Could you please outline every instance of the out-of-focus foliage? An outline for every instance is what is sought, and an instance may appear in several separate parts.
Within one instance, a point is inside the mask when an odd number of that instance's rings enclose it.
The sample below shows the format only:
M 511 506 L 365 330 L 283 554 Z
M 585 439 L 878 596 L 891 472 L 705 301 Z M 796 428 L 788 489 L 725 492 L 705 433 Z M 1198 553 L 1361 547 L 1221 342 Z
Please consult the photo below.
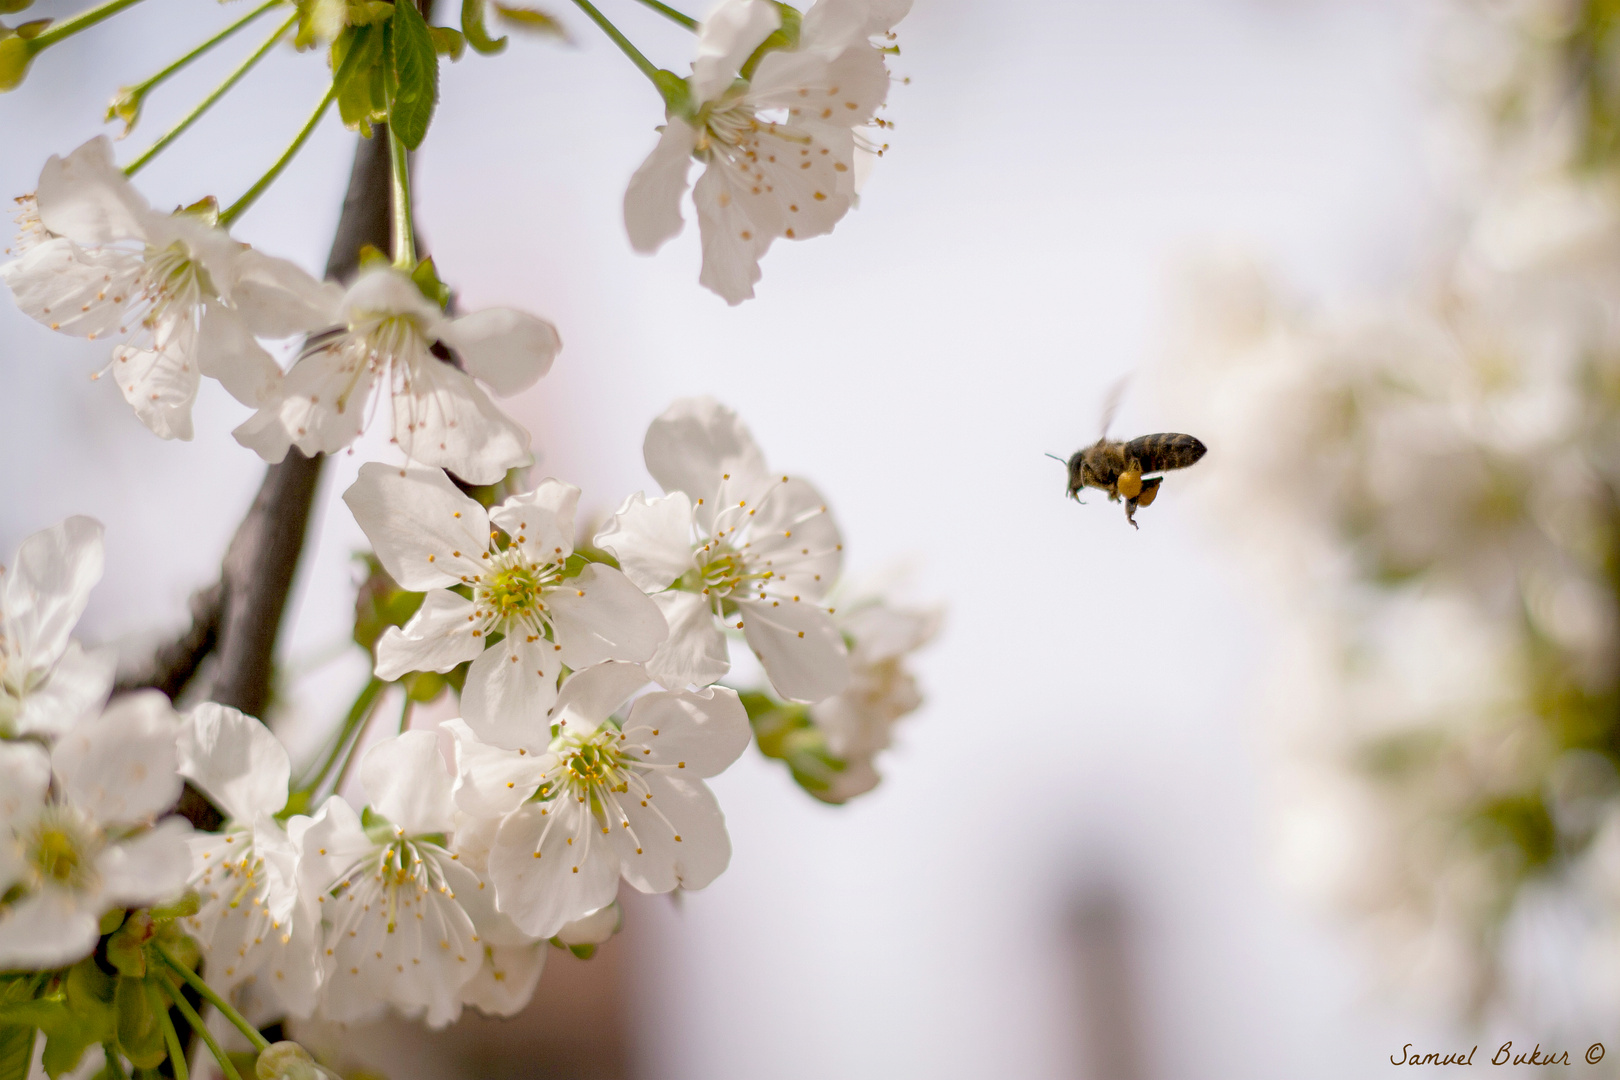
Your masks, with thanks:
M 1200 282 L 1172 381 L 1190 425 L 1212 446 L 1204 493 L 1241 535 L 1290 621 L 1272 693 L 1289 742 L 1290 858 L 1385 933 L 1400 967 L 1427 991 L 1444 983 L 1459 1011 L 1479 1017 L 1495 1009 L 1548 1012 L 1546 979 L 1525 956 L 1564 952 L 1560 989 L 1600 1015 L 1620 1003 L 1613 943 L 1620 940 L 1620 81 L 1620 3 L 1520 0 L 1458 6 L 1440 54 L 1459 103 L 1457 129 L 1477 135 L 1454 201 L 1468 227 L 1409 297 L 1360 310 L 1312 310 L 1292 302 L 1252 267 L 1228 267 Z

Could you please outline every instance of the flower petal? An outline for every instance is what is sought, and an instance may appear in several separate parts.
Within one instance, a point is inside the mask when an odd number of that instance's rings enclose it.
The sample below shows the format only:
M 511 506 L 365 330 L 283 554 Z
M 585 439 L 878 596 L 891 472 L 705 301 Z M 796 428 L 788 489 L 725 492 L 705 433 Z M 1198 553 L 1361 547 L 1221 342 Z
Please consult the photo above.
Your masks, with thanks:
M 195 328 L 183 323 L 174 325 L 166 348 L 147 350 L 121 345 L 114 349 L 111 373 L 124 397 L 134 409 L 138 418 L 159 438 L 189 441 L 193 435 L 191 410 L 200 382 L 199 369 L 192 359 L 195 347 Z
M 486 649 L 483 639 L 475 634 L 474 609 L 472 602 L 446 589 L 433 589 L 426 594 L 422 605 L 404 628 L 389 627 L 377 644 L 376 676 L 387 681 L 396 680 L 408 672 L 421 671 L 448 672 L 460 664 L 476 658 Z
M 185 890 L 192 866 L 189 840 L 193 834 L 192 826 L 183 818 L 171 816 L 162 820 L 152 829 L 104 849 L 96 861 L 106 907 L 145 905 L 177 897 Z
M 52 765 L 68 799 L 103 823 L 135 824 L 152 820 L 173 806 L 181 791 L 176 742 L 181 721 L 162 692 L 145 689 L 116 698 L 99 718 L 81 723 L 61 738 L 52 749 Z
M 87 251 L 66 238 L 52 238 L 32 248 L 17 259 L 0 266 L 0 277 L 12 291 L 19 310 L 51 329 L 76 336 L 101 337 L 123 328 L 126 318 L 126 302 L 136 288 L 145 262 L 139 254 L 117 250 Z
M 49 758 L 43 748 L 31 742 L 2 741 L 0 745 L 0 896 L 23 877 L 27 866 L 25 845 L 17 832 L 42 809 L 50 780 Z
M 594 543 L 615 556 L 624 574 L 639 588 L 647 592 L 655 592 L 666 588 L 694 566 L 692 536 L 693 514 L 692 502 L 684 492 L 678 491 L 649 501 L 641 491 L 628 497 L 604 529 L 595 536 Z
M 7 654 L 25 664 L 24 677 L 29 670 L 47 670 L 66 650 L 70 634 L 86 606 L 91 589 L 101 578 L 104 566 L 103 526 L 87 516 L 74 516 L 28 537 L 19 547 L 13 568 L 0 579 L 0 611 L 4 617 Z
M 700 105 L 711 101 L 731 86 L 742 65 L 761 43 L 781 25 L 780 9 L 764 0 L 722 0 L 710 12 L 698 28 L 698 41 L 690 82 L 693 105 Z
M 257 452 L 268 463 L 280 462 L 292 444 L 306 454 L 332 453 L 349 445 L 363 432 L 366 408 L 376 376 L 363 350 L 349 347 L 354 343 L 342 340 L 302 355 L 282 379 L 281 392 L 232 433 L 239 443 Z
M 40 970 L 67 966 L 92 953 L 99 938 L 100 900 L 60 888 L 46 887 L 0 908 L 0 970 L 32 969 Z
M 485 961 L 478 974 L 461 989 L 462 1001 L 489 1016 L 510 1017 L 521 1011 L 531 998 L 543 971 L 547 954 L 551 950 L 548 943 L 508 946 L 491 945 L 486 941 L 484 945 Z
M 480 558 L 489 548 L 489 519 L 483 507 L 462 492 L 438 469 L 402 469 L 371 461 L 361 466 L 358 478 L 342 495 L 386 570 L 403 587 L 414 592 L 442 588 L 482 572 Z
M 813 703 L 840 692 L 850 681 L 846 647 L 828 612 L 810 601 L 738 600 L 745 636 L 751 649 L 758 655 L 776 691 L 786 700 Z
M 559 693 L 557 703 L 553 711 L 553 719 L 578 732 L 592 732 L 648 682 L 647 672 L 638 664 L 609 662 L 576 672 L 565 681 Z
M 769 497 L 763 499 L 749 533 L 750 556 L 770 566 L 773 575 L 763 590 L 774 594 L 821 598 L 837 580 L 842 564 L 842 535 L 820 492 L 811 484 L 797 478 L 785 478 L 772 487 Z
M 688 781 L 665 773 L 649 773 L 641 777 L 651 792 L 651 798 L 639 801 L 624 793 L 617 797 L 624 816 L 610 820 L 609 841 L 618 853 L 624 879 L 642 892 L 661 893 L 677 888 L 702 889 L 729 865 L 731 850 L 722 812 L 709 788 L 699 780 Z
M 457 778 L 453 790 L 455 804 L 467 814 L 480 819 L 498 819 L 517 809 L 537 790 L 554 759 L 543 752 L 535 752 L 532 748 L 506 749 L 482 740 L 464 720 L 454 719 L 444 725 L 455 738 Z
M 585 566 L 577 577 L 561 582 L 558 587 L 546 590 L 545 596 L 551 612 L 562 661 L 576 671 L 610 660 L 638 662 L 649 660 L 668 634 L 668 626 L 658 606 L 620 571 L 606 565 L 593 563 Z
M 781 229 L 776 223 L 776 196 L 749 199 L 749 189 L 720 162 L 711 162 L 694 187 L 693 200 L 700 226 L 702 261 L 699 282 L 734 306 L 754 296 L 753 286 L 762 278 L 759 262 Z
M 549 938 L 566 924 L 615 900 L 620 862 L 587 812 L 569 798 L 541 803 L 528 802 L 502 822 L 490 854 L 490 876 L 496 890 L 498 908 L 524 932 L 540 939 Z
M 746 713 L 735 691 L 725 687 L 710 687 L 700 691 L 656 691 L 636 699 L 623 729 L 628 738 L 652 752 L 637 759 L 648 764 L 674 767 L 685 775 L 703 778 L 718 775 L 734 762 L 749 745 L 753 733 Z
M 63 158 L 53 155 L 42 170 L 36 195 L 40 221 L 53 233 L 84 245 L 102 245 L 123 240 L 146 240 L 147 221 L 155 215 L 144 198 L 133 187 L 114 161 L 111 143 L 107 136 L 96 136 Z
M 669 629 L 669 636 L 646 664 L 648 673 L 661 685 L 669 689 L 680 689 L 689 685 L 706 686 L 729 672 L 729 648 L 724 634 L 718 627 L 707 597 L 683 591 L 669 591 L 655 594 L 651 597 L 662 611 Z
M 230 394 L 243 404 L 256 407 L 267 403 L 275 397 L 282 379 L 281 370 L 267 352 L 257 342 L 235 310 L 210 299 L 205 300 L 195 349 L 199 372 L 219 381 Z
M 763 454 L 736 413 L 711 397 L 679 399 L 650 424 L 644 440 L 644 459 L 649 471 L 667 493 L 683 491 L 693 500 L 699 525 L 707 532 L 721 499 L 749 498 L 757 488 L 768 487 L 768 475 Z
M 343 291 L 336 283 L 318 281 L 291 261 L 266 255 L 253 249 L 245 249 L 230 261 L 228 277 L 222 282 L 226 295 L 252 334 L 268 338 L 280 338 L 320 330 L 338 323 Z
M 410 386 L 392 395 L 393 437 L 404 452 L 416 462 L 453 471 L 464 480 L 476 484 L 491 484 L 502 480 L 510 469 L 532 464 L 529 432 L 501 411 L 468 375 L 426 353 L 412 364 Z
M 552 323 L 522 311 L 509 308 L 488 308 L 451 320 L 440 327 L 437 338 L 456 352 L 468 373 L 486 384 L 499 396 L 509 396 L 531 386 L 547 373 L 561 348 L 560 336 Z
M 227 814 L 227 819 L 248 825 L 261 814 L 276 814 L 287 804 L 290 764 L 286 749 L 262 722 L 235 709 L 206 701 L 193 709 L 180 728 L 177 746 L 179 773 L 193 783 Z
M 580 488 L 548 477 L 530 492 L 510 497 L 490 512 L 491 521 L 509 534 L 531 560 L 542 564 L 563 562 L 574 550 L 575 524 Z
M 624 220 L 633 250 L 645 254 L 654 252 L 681 230 L 683 223 L 680 207 L 681 198 L 685 190 L 698 134 L 696 129 L 679 117 L 671 117 L 662 128 L 658 143 L 630 179 L 624 198 Z
M 481 737 L 500 746 L 525 746 L 535 741 L 536 732 L 549 731 L 548 715 L 557 698 L 557 683 L 562 663 L 550 642 L 521 640 L 511 634 L 474 659 L 469 669 L 461 700 L 463 719 Z
M 411 730 L 372 746 L 360 760 L 360 780 L 374 808 L 408 836 L 447 832 L 452 828 L 455 807 L 452 797 L 453 779 L 438 748 L 438 734 L 429 730 Z

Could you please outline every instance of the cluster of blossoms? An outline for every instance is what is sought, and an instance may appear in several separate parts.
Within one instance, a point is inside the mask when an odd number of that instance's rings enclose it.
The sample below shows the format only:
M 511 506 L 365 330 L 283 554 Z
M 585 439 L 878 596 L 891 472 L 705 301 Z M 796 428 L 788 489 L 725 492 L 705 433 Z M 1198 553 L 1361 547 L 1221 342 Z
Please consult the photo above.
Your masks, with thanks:
M 1470 10 L 1458 25 L 1472 42 L 1494 41 L 1472 75 L 1491 72 L 1531 113 L 1525 128 L 1490 129 L 1469 233 L 1418 297 L 1350 316 L 1315 313 L 1287 300 L 1251 268 L 1231 269 L 1203 284 L 1199 314 L 1178 344 L 1173 389 L 1224 451 L 1205 492 L 1255 555 L 1286 626 L 1275 697 L 1291 755 L 1281 789 L 1290 808 L 1288 863 L 1330 896 L 1363 915 L 1403 979 L 1468 1014 L 1513 1013 L 1560 1025 L 1613 1016 L 1620 1003 L 1615 961 L 1620 944 L 1620 668 L 1620 325 L 1613 314 L 1620 294 L 1620 209 L 1598 117 L 1580 115 L 1554 54 L 1597 55 L 1569 4 L 1533 2 Z M 1535 22 L 1521 44 L 1500 38 L 1510 18 Z M 1584 107 L 1607 108 L 1598 86 Z
M 838 803 L 871 788 L 893 724 L 922 701 L 905 660 L 935 634 L 939 616 L 870 599 L 830 602 L 843 565 L 843 538 L 821 494 L 806 481 L 774 472 L 736 414 L 708 398 L 678 401 L 648 428 L 644 458 L 661 494 L 634 493 L 588 543 L 575 540 L 579 489 L 552 477 L 493 506 L 472 496 L 509 488 L 532 461 L 529 432 L 493 404 L 544 377 L 562 346 L 552 323 L 507 307 L 455 315 L 432 260 L 416 258 L 406 152 L 420 145 L 437 99 L 438 54 L 497 53 L 477 1 L 462 5 L 462 30 L 430 25 L 412 2 L 299 3 L 233 81 L 282 38 L 328 47 L 333 84 L 303 132 L 261 183 L 223 210 L 211 197 L 169 214 L 152 209 L 128 178 L 217 98 L 123 169 L 105 137 L 46 163 L 35 192 L 19 199 L 19 236 L 0 272 L 22 311 L 55 331 L 114 343 L 104 371 L 158 437 L 187 439 L 204 375 L 253 412 L 233 434 L 269 464 L 350 448 L 382 412 L 396 463 L 367 462 L 343 498 L 375 549 L 373 588 L 391 614 L 357 639 L 373 649 L 374 675 L 319 765 L 299 773 L 268 725 L 232 707 L 190 698 L 184 714 L 158 689 L 115 691 L 113 650 L 85 650 L 70 636 L 102 568 L 102 527 L 77 517 L 27 539 L 0 583 L 0 1062 L 24 1061 L 41 1032 L 44 1070 L 55 1078 L 102 1054 L 109 1074 L 181 1065 L 187 1024 L 233 1072 L 185 992 L 188 986 L 253 1043 L 260 1078 L 326 1076 L 296 1044 L 269 1045 L 254 1026 L 289 1019 L 362 1020 L 389 1009 L 440 1027 L 470 1006 L 508 1016 L 528 1002 L 552 945 L 586 955 L 618 930 L 620 881 L 649 894 L 703 888 L 728 866 L 731 844 L 707 779 L 729 767 L 754 739 L 816 797 Z M 693 193 L 705 249 L 701 281 L 734 304 L 749 296 L 770 242 L 824 234 L 853 206 L 889 81 L 885 60 L 906 0 L 820 0 L 805 13 L 763 0 L 722 0 L 701 24 L 653 4 L 698 34 L 691 78 L 656 72 L 668 120 L 656 150 L 631 180 L 624 212 L 633 247 L 649 252 L 676 233 L 691 160 L 706 165 Z M 389 141 L 393 256 L 363 248 L 353 281 L 327 283 L 231 238 L 230 225 L 280 172 L 334 100 L 350 127 Z M 382 740 L 365 735 L 379 692 L 398 682 L 411 702 L 454 689 L 460 717 Z M 18 85 L 34 53 L 128 5 L 117 0 L 57 27 L 0 28 L 0 90 Z M 275 3 L 249 13 L 152 79 L 120 93 L 110 114 L 135 124 L 143 94 Z M 757 655 L 770 686 L 741 691 L 722 685 L 737 640 Z M 278 340 L 299 339 L 286 369 L 272 358 Z M 649 74 L 653 69 L 615 29 L 609 34 Z M 365 804 L 343 787 L 352 760 Z

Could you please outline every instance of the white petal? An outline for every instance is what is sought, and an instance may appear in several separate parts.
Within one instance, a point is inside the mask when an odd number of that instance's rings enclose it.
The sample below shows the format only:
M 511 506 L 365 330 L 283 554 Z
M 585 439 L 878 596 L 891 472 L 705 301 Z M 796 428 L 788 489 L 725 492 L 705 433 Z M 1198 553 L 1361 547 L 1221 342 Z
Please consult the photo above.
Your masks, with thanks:
M 501 411 L 467 374 L 425 353 L 413 363 L 409 388 L 393 394 L 393 437 L 404 452 L 415 461 L 455 472 L 461 479 L 478 485 L 500 482 L 509 470 L 532 464 L 529 432 Z
M 318 281 L 295 264 L 247 248 L 230 261 L 228 276 L 220 283 L 233 307 L 253 334 L 268 338 L 279 338 L 321 330 L 338 322 L 343 290 L 334 283 Z
M 184 891 L 192 868 L 191 854 L 188 842 L 194 833 L 190 824 L 180 817 L 168 817 L 159 822 L 154 828 L 103 850 L 96 860 L 106 907 L 121 905 L 146 905 L 177 897 Z
M 462 988 L 462 1001 L 491 1016 L 508 1017 L 520 1012 L 531 998 L 541 976 L 550 946 L 545 941 L 535 945 L 497 946 L 485 942 L 485 961 L 477 976 Z
M 33 742 L 0 742 L 0 896 L 23 877 L 26 867 L 26 852 L 16 830 L 35 817 L 43 806 L 50 780 L 49 759 L 43 748 Z
M 609 940 L 619 929 L 622 923 L 622 910 L 615 902 L 568 924 L 554 936 L 564 945 L 602 944 Z
M 786 700 L 814 703 L 839 692 L 849 683 L 847 651 L 842 638 L 826 610 L 809 601 L 748 600 L 738 602 L 748 645 L 759 657 L 776 691 Z
M 194 331 L 176 323 L 176 331 L 170 341 L 170 348 L 146 350 L 120 345 L 114 349 L 110 374 L 142 423 L 161 438 L 189 441 L 193 435 L 191 411 L 200 383 L 200 373 L 192 358 L 195 347 Z
M 575 523 L 580 492 L 579 487 L 548 477 L 530 492 L 510 497 L 490 512 L 492 522 L 511 535 L 530 559 L 541 564 L 563 562 L 574 550 Z
M 76 641 L 71 641 L 42 683 L 37 683 L 22 696 L 20 711 L 11 725 L 15 733 L 58 736 L 86 718 L 98 714 L 106 701 L 116 678 L 117 648 L 110 646 L 86 652 Z
M 154 215 L 145 199 L 137 193 L 114 161 L 110 140 L 98 135 L 63 158 L 53 155 L 42 170 L 36 195 L 41 222 L 53 233 L 85 245 L 102 245 L 121 240 L 145 240 L 147 233 L 146 224 Z
M 647 672 L 640 665 L 610 662 L 579 671 L 569 677 L 560 690 L 552 718 L 575 732 L 591 732 L 612 715 L 636 692 L 648 683 Z
M 660 691 L 647 694 L 635 701 L 624 727 L 625 735 L 651 754 L 637 753 L 637 761 L 674 767 L 684 776 L 711 777 L 727 769 L 747 748 L 753 735 L 747 715 L 735 691 L 725 687 L 710 687 L 700 691 Z
M 53 238 L 32 248 L 17 259 L 0 266 L 0 277 L 12 291 L 20 310 L 51 329 L 76 336 L 101 337 L 123 328 L 127 318 L 126 308 L 145 264 L 140 254 L 113 249 L 88 251 L 64 238 Z
M 842 535 L 820 492 L 812 485 L 795 477 L 779 481 L 764 500 L 749 532 L 749 557 L 769 566 L 774 576 L 761 587 L 770 594 L 816 598 L 824 596 L 837 579 L 842 566 Z
M 93 951 L 99 938 L 100 901 L 96 898 L 49 886 L 8 905 L 0 905 L 0 970 L 29 969 L 40 970 L 68 966 Z
M 855 42 L 864 42 L 874 36 L 885 33 L 905 17 L 911 6 L 911 0 L 818 0 L 803 15 L 800 48 L 836 49 Z
M 276 814 L 287 803 L 290 763 L 286 749 L 262 722 L 233 708 L 206 701 L 194 708 L 181 726 L 177 745 L 180 774 L 194 782 L 233 821 L 251 824 L 261 813 Z
M 683 223 L 680 207 L 681 197 L 685 191 L 698 131 L 679 117 L 671 117 L 662 129 L 658 143 L 631 178 L 624 197 L 624 215 L 627 232 L 633 249 L 641 253 L 652 253 L 681 231 Z
M 759 212 L 749 213 L 748 193 L 723 165 L 715 161 L 705 169 L 694 188 L 693 199 L 699 222 L 702 247 L 702 265 L 699 282 L 734 306 L 754 296 L 753 286 L 762 277 L 759 262 L 780 230 Z M 768 209 L 777 205 L 773 194 Z
M 480 819 L 498 819 L 515 810 L 537 790 L 553 760 L 542 751 L 506 749 L 482 740 L 463 720 L 450 720 L 444 725 L 455 738 L 457 779 L 452 793 L 457 806 L 467 814 Z
M 776 6 L 763 0 L 720 0 L 699 25 L 697 48 L 690 82 L 693 105 L 700 105 L 709 102 L 731 86 L 742 65 L 761 43 L 781 25 L 781 14 Z
M 718 627 L 707 597 L 683 591 L 656 593 L 652 598 L 664 614 L 669 630 L 669 636 L 646 665 L 649 674 L 661 685 L 669 689 L 680 689 L 689 685 L 706 686 L 729 672 L 729 648 L 724 634 Z
M 281 383 L 282 373 L 270 356 L 257 342 L 236 311 L 213 300 L 206 300 L 195 348 L 195 354 L 200 372 L 219 381 L 230 394 L 243 404 L 256 407 L 267 403 L 275 397 Z
M 619 875 L 618 859 L 590 815 L 566 797 L 543 803 L 527 803 L 503 821 L 490 854 L 490 875 L 496 889 L 498 906 L 524 933 L 547 939 L 568 923 L 615 900 Z
M 644 440 L 644 459 L 649 471 L 666 492 L 684 491 L 695 502 L 694 514 L 706 532 L 721 499 L 747 498 L 758 488 L 768 485 L 764 456 L 735 412 L 709 397 L 679 399 L 650 424 Z
M 363 272 L 348 289 L 340 306 L 342 320 L 353 327 L 396 315 L 407 315 L 431 335 L 436 332 L 443 317 L 442 309 L 425 297 L 408 276 L 390 266 Z
M 722 813 L 710 790 L 699 780 L 688 781 L 665 773 L 649 773 L 643 777 L 653 796 L 646 801 L 656 805 L 657 813 L 626 794 L 617 796 L 625 817 L 610 821 L 609 840 L 618 852 L 624 879 L 641 891 L 654 893 L 667 892 L 678 886 L 689 889 L 703 888 L 728 866 L 731 851 Z
M 616 557 L 624 574 L 639 588 L 647 592 L 656 592 L 666 588 L 694 566 L 692 537 L 693 511 L 691 501 L 684 492 L 678 491 L 649 501 L 641 491 L 629 496 L 604 529 L 595 536 L 594 543 Z
M 305 454 L 332 453 L 349 445 L 363 430 L 367 405 L 376 376 L 359 341 L 345 336 L 298 359 L 282 380 L 280 393 L 232 433 L 239 443 L 256 451 L 266 462 L 282 461 L 290 445 L 297 445 Z
M 288 823 L 288 835 L 299 851 L 298 870 L 301 888 L 312 905 L 322 903 L 339 877 L 374 847 L 364 832 L 359 815 L 340 795 L 329 797 L 314 817 L 294 816 Z
M 342 495 L 388 573 L 405 589 L 419 591 L 441 588 L 481 572 L 480 558 L 489 548 L 489 520 L 484 508 L 459 490 L 442 472 L 435 469 L 402 469 L 371 461 L 361 466 L 358 479 Z
M 659 607 L 621 572 L 609 566 L 593 563 L 583 568 L 579 575 L 544 593 L 551 612 L 562 661 L 575 671 L 609 660 L 639 662 L 648 660 L 668 635 L 668 627 Z
M 429 730 L 413 730 L 376 744 L 367 751 L 360 763 L 360 780 L 376 810 L 409 836 L 448 832 L 453 824 L 454 806 L 452 791 L 454 781 L 440 752 L 436 733 Z
M 92 517 L 74 516 L 28 537 L 19 547 L 13 567 L 1 579 L 0 610 L 3 614 L 7 653 L 24 661 L 28 669 L 44 670 L 57 661 L 66 649 L 71 631 L 84 610 L 91 589 L 100 580 L 104 566 L 103 526 Z
M 116 698 L 99 718 L 81 723 L 61 738 L 52 750 L 52 765 L 68 799 L 101 822 L 131 824 L 148 821 L 173 806 L 181 791 L 176 744 L 180 720 L 161 691 L 143 690 Z
M 549 728 L 548 715 L 557 697 L 557 683 L 562 664 L 549 641 L 528 642 L 510 635 L 478 655 L 469 668 L 461 700 L 463 716 L 469 726 L 483 738 L 502 746 L 527 746 Z
M 456 352 L 468 373 L 487 384 L 498 396 L 510 396 L 531 386 L 547 373 L 561 347 L 560 337 L 552 324 L 528 313 L 508 308 L 489 308 L 450 320 L 439 328 L 438 338 Z
M 461 663 L 476 659 L 485 649 L 483 638 L 475 636 L 474 607 L 472 602 L 446 589 L 434 589 L 425 595 L 422 605 L 403 628 L 389 627 L 377 644 L 376 676 L 387 681 L 393 681 L 412 671 L 446 673 Z

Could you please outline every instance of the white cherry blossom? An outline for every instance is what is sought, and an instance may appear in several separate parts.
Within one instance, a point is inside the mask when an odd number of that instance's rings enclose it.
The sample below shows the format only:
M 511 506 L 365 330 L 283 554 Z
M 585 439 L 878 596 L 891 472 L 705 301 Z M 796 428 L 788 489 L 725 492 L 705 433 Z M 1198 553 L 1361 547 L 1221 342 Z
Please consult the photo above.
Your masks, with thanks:
M 234 432 L 237 439 L 269 462 L 281 461 L 291 445 L 310 455 L 342 449 L 358 438 L 370 419 L 373 394 L 389 403 L 393 441 L 412 461 L 450 470 L 472 483 L 494 483 L 511 469 L 531 463 L 528 432 L 493 404 L 479 381 L 499 396 L 515 395 L 545 375 L 561 346 L 552 324 L 514 309 L 493 308 L 450 319 L 404 274 L 393 268 L 376 268 L 361 275 L 329 315 L 338 328 L 311 339 L 284 378 L 279 395 Z M 440 356 L 446 347 L 460 360 L 461 368 Z
M 181 818 L 155 819 L 173 805 L 182 788 L 176 767 L 177 718 L 162 693 L 147 691 L 119 698 L 98 719 L 82 722 L 61 738 L 49 752 L 34 742 L 0 743 L 0 895 L 13 895 L 11 902 L 0 905 L 0 969 L 63 967 L 90 953 L 100 936 L 99 918 L 114 907 L 149 904 L 173 898 L 184 889 L 190 866 L 187 842 L 191 827 Z
M 745 82 L 741 72 L 753 53 L 781 24 L 780 8 L 763 0 L 723 0 L 701 25 L 689 88 L 691 114 L 669 115 L 656 148 L 632 177 L 625 196 L 625 223 L 634 249 L 653 252 L 682 229 L 680 204 L 693 158 L 706 165 L 692 193 L 702 235 L 703 263 L 699 281 L 733 305 L 753 296 L 753 285 L 760 279 L 759 260 L 776 238 L 804 239 L 829 232 L 855 202 L 857 154 L 865 142 L 855 131 L 872 123 L 890 84 L 882 53 L 868 39 L 904 15 L 907 4 L 818 3 L 804 16 L 797 48 L 768 51 Z
M 768 472 L 761 452 L 735 413 L 709 398 L 679 400 L 649 426 L 643 450 L 648 469 L 669 494 L 649 500 L 640 492 L 629 497 L 595 542 L 615 555 L 629 580 L 653 595 L 669 622 L 670 636 L 646 666 L 663 686 L 708 685 L 730 670 L 724 628 L 741 629 L 780 695 L 792 701 L 814 702 L 840 692 L 849 680 L 845 645 L 827 609 L 818 603 L 836 579 L 842 558 L 842 537 L 819 492 L 808 482 Z
M 0 738 L 27 734 L 57 736 L 81 718 L 94 713 L 105 701 L 114 679 L 116 655 L 111 648 L 87 652 L 68 636 L 84 610 L 91 589 L 101 577 L 104 561 L 102 525 L 93 519 L 77 515 L 25 539 L 8 571 L 0 569 Z
M 252 1018 L 266 1020 L 282 1016 L 309 1017 L 318 987 L 317 919 L 299 889 L 296 848 L 274 816 L 287 802 L 290 765 L 286 750 L 264 724 L 232 708 L 204 702 L 193 711 L 179 731 L 179 771 L 222 810 L 227 817 L 220 833 L 195 833 L 190 842 L 192 865 L 191 886 L 200 894 L 201 906 L 184 924 L 202 948 L 211 985 L 221 993 L 232 993 Z
M 840 630 L 852 644 L 849 659 L 851 683 L 840 693 L 810 706 L 810 717 L 826 736 L 828 751 L 846 763 L 846 769 L 830 775 L 830 787 L 816 797 L 839 803 L 874 788 L 880 779 L 873 762 L 876 755 L 890 746 L 892 725 L 923 702 L 915 677 L 903 666 L 907 657 L 935 637 L 942 621 L 941 611 L 898 608 L 879 601 L 864 603 L 858 601 L 841 609 L 837 619 Z
M 474 915 L 492 911 L 484 882 L 444 846 L 454 823 L 452 780 L 438 751 L 434 732 L 411 731 L 372 747 L 361 761 L 360 778 L 380 819 L 368 826 L 341 797 L 332 796 L 313 819 L 295 819 L 288 829 L 300 851 L 299 873 L 306 893 L 324 914 L 322 1016 L 341 1023 L 369 1018 L 388 1006 L 437 1027 L 453 1021 L 461 1013 L 463 988 L 478 975 L 484 960 L 483 930 Z
M 723 817 L 703 779 L 721 773 L 743 752 L 752 737 L 746 714 L 734 691 L 720 686 L 694 691 L 654 691 L 635 698 L 621 722 L 612 718 L 649 682 L 640 664 L 607 663 L 575 674 L 564 683 L 555 708 L 556 738 L 540 737 L 511 749 L 488 745 L 461 720 L 448 723 L 457 744 L 456 802 L 468 816 L 501 820 L 488 858 L 498 909 L 527 934 L 546 939 L 615 901 L 620 876 L 643 893 L 702 888 L 726 868 L 731 853 Z
M 156 213 L 115 165 L 109 140 L 102 135 L 81 146 L 66 158 L 51 157 L 41 175 L 31 214 L 25 208 L 16 259 L 0 268 L 22 311 L 54 330 L 92 339 L 119 337 L 108 371 L 143 423 L 162 438 L 192 438 L 191 410 L 202 374 L 217 379 L 239 401 L 256 407 L 271 399 L 281 372 L 254 337 L 285 337 L 324 326 L 332 301 L 321 284 L 290 262 L 266 256 L 235 241 L 201 212 Z
M 484 738 L 509 746 L 546 727 L 563 665 L 577 670 L 610 660 L 639 661 L 649 659 L 668 633 L 658 606 L 618 570 L 604 564 L 588 563 L 576 575 L 564 576 L 573 545 L 579 488 L 549 478 L 529 493 L 513 496 L 487 513 L 438 470 L 400 469 L 368 462 L 344 497 L 387 571 L 403 588 L 427 593 L 418 612 L 403 629 L 390 627 L 378 643 L 376 675 L 393 680 L 410 671 L 446 671 L 472 660 L 462 696 L 463 718 Z M 471 600 L 449 590 L 453 585 L 471 588 Z M 510 540 L 504 549 L 497 540 L 500 531 Z

